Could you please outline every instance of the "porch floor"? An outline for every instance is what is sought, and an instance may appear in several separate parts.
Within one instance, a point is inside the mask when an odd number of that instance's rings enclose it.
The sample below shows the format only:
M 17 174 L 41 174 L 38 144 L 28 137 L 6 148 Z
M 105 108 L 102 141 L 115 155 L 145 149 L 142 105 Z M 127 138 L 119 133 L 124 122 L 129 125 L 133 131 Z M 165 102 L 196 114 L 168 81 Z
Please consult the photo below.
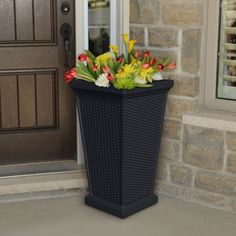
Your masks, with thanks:
M 236 215 L 231 214 L 185 202 L 167 197 L 161 196 L 158 204 L 132 216 L 124 220 L 115 217 L 84 205 L 82 196 L 71 196 L 56 198 L 36 200 L 31 200 L 12 203 L 4 203 L 0 204 L 0 236 L 90 236 L 94 235 L 99 236 L 133 236 L 175 236 L 179 235 L 184 236 L 236 236 Z

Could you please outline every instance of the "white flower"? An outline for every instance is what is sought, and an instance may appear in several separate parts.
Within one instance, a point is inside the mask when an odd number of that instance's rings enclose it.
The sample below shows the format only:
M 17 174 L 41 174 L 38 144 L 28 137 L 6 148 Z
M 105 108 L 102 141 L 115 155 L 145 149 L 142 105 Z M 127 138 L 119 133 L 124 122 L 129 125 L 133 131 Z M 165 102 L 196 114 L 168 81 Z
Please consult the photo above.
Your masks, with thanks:
M 138 84 L 146 84 L 146 80 L 141 77 L 142 76 L 137 75 L 135 79 L 135 83 Z
M 154 81 L 159 81 L 164 79 L 161 73 L 159 72 L 157 73 L 155 73 L 152 78 Z
M 100 75 L 95 82 L 95 84 L 99 87 L 109 87 L 110 86 L 109 81 L 107 78 L 107 74 L 104 73 Z

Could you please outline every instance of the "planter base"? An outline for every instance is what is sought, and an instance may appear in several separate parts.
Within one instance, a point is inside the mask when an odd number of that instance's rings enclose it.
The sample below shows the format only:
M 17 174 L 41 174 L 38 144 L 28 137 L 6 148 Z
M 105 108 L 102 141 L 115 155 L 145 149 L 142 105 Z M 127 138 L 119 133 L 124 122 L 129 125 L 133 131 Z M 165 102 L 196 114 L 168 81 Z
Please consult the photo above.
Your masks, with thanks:
M 139 211 L 157 203 L 158 201 L 158 197 L 155 195 L 154 194 L 147 197 L 141 199 L 135 202 L 125 206 L 116 205 L 109 202 L 93 196 L 89 194 L 85 198 L 85 203 L 88 205 L 104 211 L 108 213 L 112 214 L 121 218 L 125 218 Z

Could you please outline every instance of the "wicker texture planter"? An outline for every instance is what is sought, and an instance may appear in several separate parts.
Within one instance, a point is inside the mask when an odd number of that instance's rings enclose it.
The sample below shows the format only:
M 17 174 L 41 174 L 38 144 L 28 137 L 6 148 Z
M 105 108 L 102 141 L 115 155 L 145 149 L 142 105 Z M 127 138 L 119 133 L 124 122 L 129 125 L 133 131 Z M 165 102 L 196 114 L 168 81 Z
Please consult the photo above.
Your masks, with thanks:
M 82 81 L 75 80 L 71 83 L 71 87 L 76 90 L 82 136 L 89 187 L 89 194 L 85 199 L 85 203 L 120 217 L 124 218 L 157 202 L 158 198 L 154 195 L 153 190 L 163 123 L 167 94 L 169 90 L 173 85 L 173 81 L 169 80 L 165 80 L 158 82 L 151 88 L 143 88 L 126 91 L 121 91 L 110 88 L 100 88 L 92 84 Z

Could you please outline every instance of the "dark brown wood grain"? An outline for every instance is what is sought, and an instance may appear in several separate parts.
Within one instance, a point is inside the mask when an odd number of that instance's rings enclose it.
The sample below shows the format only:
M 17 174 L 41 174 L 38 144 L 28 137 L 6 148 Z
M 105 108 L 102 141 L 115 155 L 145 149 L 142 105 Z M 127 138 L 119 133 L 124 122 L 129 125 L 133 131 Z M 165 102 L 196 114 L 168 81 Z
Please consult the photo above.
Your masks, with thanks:
M 5 0 L 1 0 L 0 5 L 0 41 L 4 41 L 15 40 L 15 26 L 14 7 L 14 1 Z
M 54 118 L 56 114 L 55 108 L 56 106 L 55 101 L 56 103 L 56 98 L 54 92 L 53 92 L 55 88 L 55 84 L 53 80 L 55 79 L 52 74 L 48 74 L 50 75 L 37 75 L 36 78 L 36 89 L 37 95 L 36 93 L 37 101 L 37 125 L 40 126 L 56 126 Z
M 36 115 L 35 96 L 35 89 L 34 76 L 32 75 L 20 75 L 22 76 L 18 76 L 19 90 L 19 101 L 20 121 L 20 126 L 21 128 L 26 127 L 32 127 L 36 126 Z
M 29 40 L 33 40 L 33 19 L 32 4 L 32 0 L 18 0 L 15 2 L 16 10 L 16 22 L 17 36 L 17 40 L 23 40 L 27 41 Z
M 52 3 L 52 0 L 34 0 L 34 14 L 35 20 L 34 18 L 35 26 L 35 39 L 38 40 L 51 40 L 52 38 L 52 30 L 51 30 L 53 26 L 52 18 L 53 14 L 53 8 L 51 7 Z
M 60 26 L 66 22 L 71 24 L 73 31 L 70 41 L 70 68 L 74 66 L 75 61 L 74 52 L 75 48 L 74 19 L 74 0 L 67 0 L 71 5 L 71 13 L 68 15 L 63 15 L 60 10 L 63 0 L 1 0 L 0 3 L 0 165 L 4 164 L 74 159 L 76 151 L 76 124 L 75 99 L 73 93 L 63 79 L 63 73 L 69 68 L 64 68 L 64 41 L 60 34 Z
M 17 80 L 16 76 L 0 76 L 0 82 L 1 112 L 1 124 L 2 122 L 1 128 L 18 128 L 18 104 L 17 99 L 18 101 L 17 92 Z

